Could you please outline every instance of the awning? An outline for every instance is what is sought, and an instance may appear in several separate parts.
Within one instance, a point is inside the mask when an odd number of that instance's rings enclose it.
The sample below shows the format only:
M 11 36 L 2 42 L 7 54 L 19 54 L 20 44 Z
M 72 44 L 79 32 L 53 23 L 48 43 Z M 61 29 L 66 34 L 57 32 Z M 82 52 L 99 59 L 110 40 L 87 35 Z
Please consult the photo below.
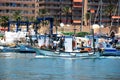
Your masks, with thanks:
M 113 19 L 120 19 L 120 16 L 112 16 Z
M 73 0 L 73 2 L 82 2 L 82 0 Z
M 79 20 L 73 20 L 73 23 L 81 23 L 81 21 Z

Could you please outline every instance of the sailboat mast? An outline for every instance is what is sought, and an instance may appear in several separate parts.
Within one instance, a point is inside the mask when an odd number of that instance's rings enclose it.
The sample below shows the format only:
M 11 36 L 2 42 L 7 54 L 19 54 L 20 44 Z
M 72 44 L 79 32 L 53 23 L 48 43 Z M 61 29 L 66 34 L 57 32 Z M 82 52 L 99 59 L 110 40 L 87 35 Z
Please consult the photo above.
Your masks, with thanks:
M 101 30 L 102 24 L 102 0 L 100 0 L 100 25 L 99 23 L 100 27 L 100 30 L 99 28 L 100 31 L 99 30 L 100 33 L 101 35 Z
M 81 21 L 80 30 L 81 32 L 83 27 L 83 23 L 84 11 L 84 0 L 82 0 L 82 10 Z
M 120 0 L 118 0 L 118 16 L 120 16 Z M 120 19 L 118 17 L 118 25 L 119 27 L 119 23 Z

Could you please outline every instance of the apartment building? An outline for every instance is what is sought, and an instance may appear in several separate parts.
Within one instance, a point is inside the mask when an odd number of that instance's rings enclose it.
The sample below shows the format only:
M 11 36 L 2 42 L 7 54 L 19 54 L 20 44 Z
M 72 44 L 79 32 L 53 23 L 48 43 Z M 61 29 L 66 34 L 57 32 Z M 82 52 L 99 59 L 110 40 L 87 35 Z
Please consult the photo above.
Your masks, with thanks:
M 0 16 L 7 16 L 12 17 L 12 15 L 15 11 L 19 11 L 21 12 L 21 16 L 23 16 L 23 18 L 37 17 L 38 16 L 38 12 L 43 9 L 48 10 L 46 11 L 50 14 L 45 16 L 48 16 L 53 17 L 59 19 L 60 22 L 62 22 L 66 23 L 66 19 L 67 19 L 67 23 L 80 23 L 82 10 L 82 0 L 0 0 Z M 65 7 L 69 7 L 71 10 L 71 12 L 70 12 L 66 15 L 63 11 L 64 6 Z
M 87 10 L 88 8 L 87 13 L 90 9 L 91 15 L 91 24 L 96 24 L 109 26 L 112 25 L 110 26 L 115 25 L 119 25 L 120 20 L 119 22 L 119 20 L 120 16 L 119 18 L 120 14 L 119 15 L 120 11 L 120 0 L 88 0 L 87 3 Z
M 49 16 L 59 19 L 59 21 L 67 24 L 69 23 L 73 24 L 72 23 L 80 24 L 81 23 L 81 19 L 82 15 L 81 16 L 82 12 L 82 0 L 37 0 L 37 4 L 38 8 L 37 6 L 37 11 L 39 11 L 43 9 L 46 9 L 48 12 L 50 14 L 45 16 Z M 66 7 L 69 7 L 70 9 L 68 13 L 67 11 L 67 13 L 62 10 Z
M 21 16 L 23 16 L 25 18 L 32 17 L 36 16 L 35 10 L 36 12 L 35 7 L 35 0 L 0 0 L 0 16 L 9 16 L 11 18 L 14 12 L 16 11 L 20 11 L 21 12 Z
M 21 12 L 21 16 L 26 19 L 32 18 L 39 17 L 38 12 L 45 9 L 48 13 L 49 14 L 45 16 L 49 16 L 55 18 L 56 18 L 61 22 L 68 24 L 68 23 L 71 24 L 87 25 L 88 21 L 88 20 L 86 18 L 86 14 L 90 11 L 92 11 L 91 18 L 91 22 L 89 19 L 89 21 L 92 24 L 96 23 L 97 24 L 109 25 L 111 24 L 116 25 L 119 21 L 119 19 L 117 18 L 110 19 L 110 16 L 107 15 L 103 13 L 105 8 L 111 3 L 108 2 L 112 0 L 0 0 L 0 16 L 7 16 L 12 17 L 12 15 L 15 11 L 19 11 Z M 111 4 L 115 5 L 116 8 L 119 8 L 120 2 L 119 0 L 113 0 Z M 70 8 L 70 12 L 67 13 L 67 16 L 63 10 L 64 7 L 68 7 Z M 118 14 L 120 11 L 119 9 L 116 9 L 115 13 L 110 14 L 113 15 L 115 18 L 115 15 L 119 15 L 118 16 L 120 15 Z

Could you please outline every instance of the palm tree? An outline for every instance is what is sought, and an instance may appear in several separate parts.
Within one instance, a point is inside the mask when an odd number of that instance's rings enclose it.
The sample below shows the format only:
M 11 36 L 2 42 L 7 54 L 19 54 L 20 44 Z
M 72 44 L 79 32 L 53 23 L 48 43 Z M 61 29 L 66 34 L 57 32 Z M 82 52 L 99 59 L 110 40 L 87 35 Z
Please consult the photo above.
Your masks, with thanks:
M 64 6 L 62 11 L 64 12 L 62 13 L 66 15 L 66 25 L 68 22 L 68 17 L 71 12 L 71 8 L 69 6 L 65 6 L 65 8 Z
M 22 11 L 15 11 L 13 14 L 13 19 L 16 21 L 20 21 L 22 19 L 21 12 Z
M 85 16 L 86 22 L 87 20 L 87 24 L 88 26 L 88 22 L 90 26 L 90 21 L 89 23 L 91 14 L 90 12 L 87 12 Z
M 16 22 L 17 20 L 17 29 L 19 28 L 20 24 L 20 20 L 22 19 L 21 12 L 22 11 L 15 11 L 13 14 L 13 18 Z M 18 31 L 19 30 L 17 30 L 17 31 Z
M 50 23 L 46 20 L 44 20 L 45 17 L 49 15 L 48 11 L 45 9 L 41 9 L 40 11 L 39 9 L 38 16 L 39 17 L 43 18 L 43 21 L 42 21 L 40 25 L 44 26 L 43 27 L 49 24 Z M 38 27 L 41 28 L 41 26 Z
M 4 26 L 4 31 L 5 29 L 8 25 L 9 17 L 7 16 L 1 16 L 0 19 L 0 24 L 3 28 Z
M 56 30 L 56 35 L 57 33 L 58 27 L 56 26 L 59 26 L 59 20 L 55 15 L 54 21 L 54 25 Z
M 38 16 L 39 17 L 44 17 L 48 15 L 49 14 L 47 10 L 45 9 L 41 9 L 40 11 L 39 9 Z
M 112 1 L 114 0 L 110 1 L 112 0 L 108 0 L 109 4 L 105 7 L 107 8 L 104 8 L 104 14 L 108 16 L 110 20 L 110 24 L 112 21 L 112 16 L 115 11 L 116 6 L 114 5 Z

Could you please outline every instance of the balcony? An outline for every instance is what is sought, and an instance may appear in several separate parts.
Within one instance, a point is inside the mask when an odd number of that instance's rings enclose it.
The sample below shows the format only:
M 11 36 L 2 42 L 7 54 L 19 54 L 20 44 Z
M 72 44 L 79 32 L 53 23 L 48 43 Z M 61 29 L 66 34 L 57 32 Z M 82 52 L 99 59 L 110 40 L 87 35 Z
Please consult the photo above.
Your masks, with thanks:
M 31 8 L 19 7 L 13 7 L 7 6 L 9 7 L 2 7 L 2 5 L 0 10 L 6 10 L 4 9 L 15 10 L 25 10 L 30 11 L 28 10 L 32 11 L 30 10 L 35 10 L 35 8 Z
M 56 9 L 58 9 L 56 10 L 61 9 L 59 7 L 51 6 L 47 6 L 44 8 L 49 9 L 53 9 L 51 10 Z
M 6 13 L 0 12 L 0 16 L 12 16 L 14 14 L 10 13 Z M 35 14 L 22 14 L 23 17 L 35 17 Z
M 58 4 L 59 6 L 60 2 L 50 1 L 44 3 L 47 4 Z
M 14 3 L 27 4 L 32 4 L 36 2 L 32 0 L 33 1 L 23 1 L 11 0 L 0 0 L 0 3 Z

